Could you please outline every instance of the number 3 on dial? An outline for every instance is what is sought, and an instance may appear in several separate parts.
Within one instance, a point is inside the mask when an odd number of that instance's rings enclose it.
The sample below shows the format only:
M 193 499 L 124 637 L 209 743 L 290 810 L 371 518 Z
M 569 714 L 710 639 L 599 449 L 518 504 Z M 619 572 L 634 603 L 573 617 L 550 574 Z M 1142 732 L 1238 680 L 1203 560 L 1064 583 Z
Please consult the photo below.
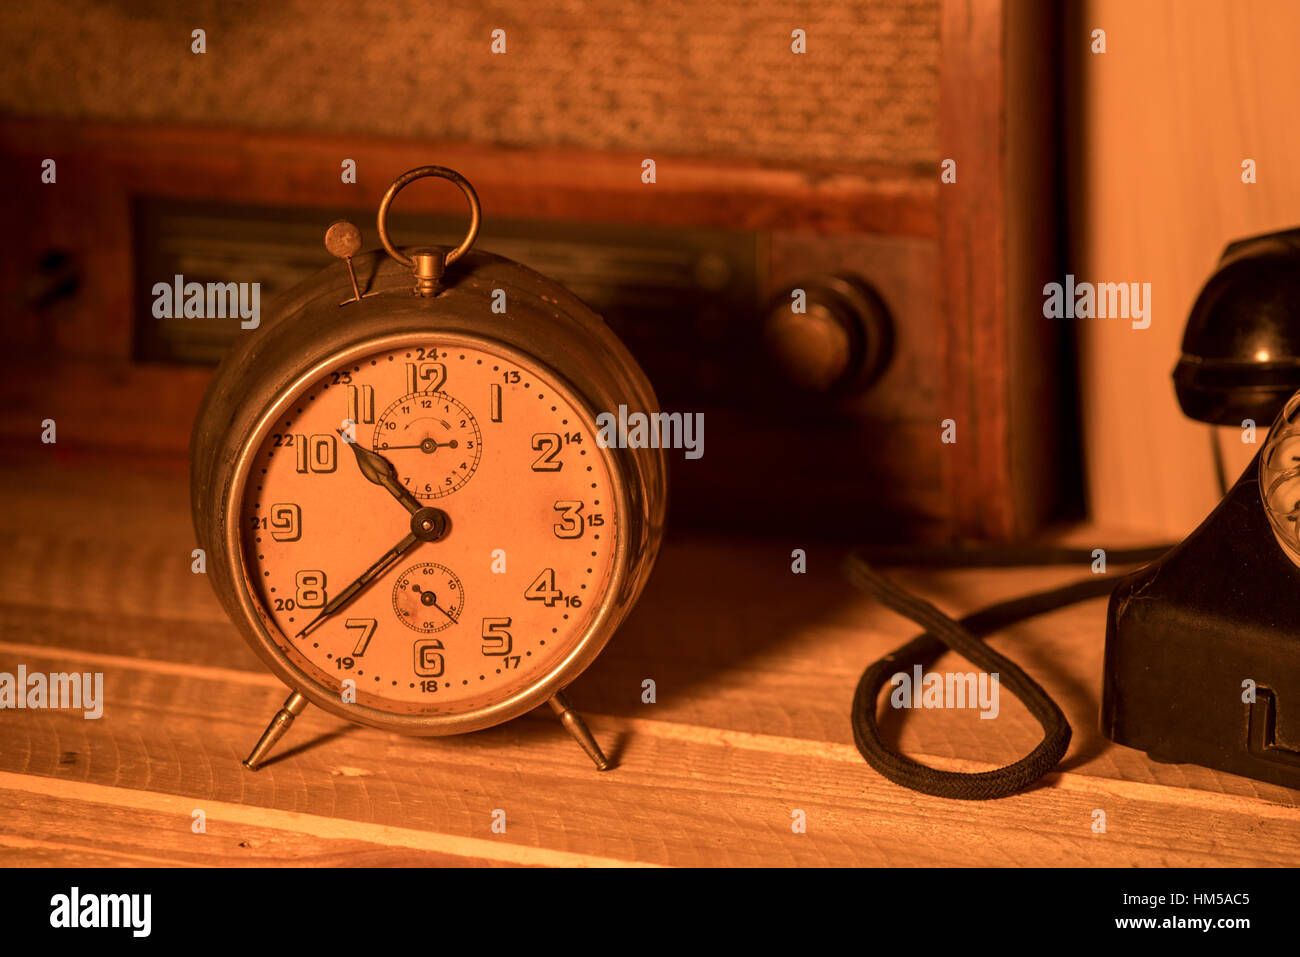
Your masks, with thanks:
M 585 503 L 580 501 L 556 501 L 553 507 L 555 511 L 561 512 L 561 522 L 552 527 L 557 538 L 566 539 L 580 538 L 583 534 L 585 525 L 584 518 L 581 513 Z

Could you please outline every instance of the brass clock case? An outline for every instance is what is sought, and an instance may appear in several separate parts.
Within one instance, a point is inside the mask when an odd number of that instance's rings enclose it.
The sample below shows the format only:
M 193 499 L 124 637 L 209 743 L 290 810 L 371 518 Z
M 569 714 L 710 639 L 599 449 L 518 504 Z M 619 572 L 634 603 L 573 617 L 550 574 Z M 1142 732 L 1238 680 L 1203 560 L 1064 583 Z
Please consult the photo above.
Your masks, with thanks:
M 650 414 L 659 411 L 654 393 L 632 356 L 598 316 L 567 290 L 524 266 L 487 253 L 469 251 L 438 279 L 437 295 L 414 295 L 411 271 L 378 251 L 351 258 L 362 297 L 356 299 L 348 265 L 339 262 L 279 297 L 261 323 L 219 366 L 198 413 L 191 444 L 191 484 L 193 519 L 199 546 L 209 554 L 209 574 L 219 599 L 250 645 L 281 680 L 323 709 L 358 723 L 405 733 L 433 735 L 462 733 L 495 725 L 533 709 L 559 693 L 594 660 L 634 604 L 648 578 L 663 536 L 667 497 L 666 468 L 662 449 L 606 448 L 615 492 L 617 541 L 612 576 L 583 635 L 540 678 L 505 699 L 452 714 L 399 714 L 344 700 L 301 671 L 270 634 L 275 626 L 247 585 L 239 515 L 251 460 L 280 412 L 330 367 L 371 352 L 404 344 L 481 346 L 560 382 L 590 419 L 623 406 Z M 495 290 L 504 290 L 508 312 L 499 315 L 491 309 Z

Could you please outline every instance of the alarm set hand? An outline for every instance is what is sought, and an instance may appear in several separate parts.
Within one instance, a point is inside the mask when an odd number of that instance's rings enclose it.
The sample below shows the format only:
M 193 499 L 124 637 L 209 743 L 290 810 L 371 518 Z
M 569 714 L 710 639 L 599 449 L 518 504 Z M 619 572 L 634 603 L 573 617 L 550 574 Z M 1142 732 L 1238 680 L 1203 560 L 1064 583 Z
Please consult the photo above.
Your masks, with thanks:
M 426 438 L 417 444 L 405 445 L 386 445 L 385 449 L 393 450 L 419 449 L 427 454 L 431 454 L 439 448 L 449 448 L 454 449 L 458 448 L 459 442 L 454 439 L 447 442 L 440 443 L 436 440 L 432 438 Z

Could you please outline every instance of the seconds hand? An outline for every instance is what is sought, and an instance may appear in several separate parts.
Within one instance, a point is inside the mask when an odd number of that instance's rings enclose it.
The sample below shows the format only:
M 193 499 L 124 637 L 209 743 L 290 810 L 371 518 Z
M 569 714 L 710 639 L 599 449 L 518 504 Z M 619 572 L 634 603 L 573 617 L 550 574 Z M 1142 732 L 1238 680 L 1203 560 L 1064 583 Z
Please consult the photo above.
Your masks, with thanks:
M 413 591 L 419 594 L 422 603 L 430 605 L 440 612 L 454 624 L 459 624 L 458 619 L 453 616 L 445 609 L 438 604 L 435 593 L 422 590 L 418 584 L 413 586 Z M 424 600 L 427 594 L 428 600 Z

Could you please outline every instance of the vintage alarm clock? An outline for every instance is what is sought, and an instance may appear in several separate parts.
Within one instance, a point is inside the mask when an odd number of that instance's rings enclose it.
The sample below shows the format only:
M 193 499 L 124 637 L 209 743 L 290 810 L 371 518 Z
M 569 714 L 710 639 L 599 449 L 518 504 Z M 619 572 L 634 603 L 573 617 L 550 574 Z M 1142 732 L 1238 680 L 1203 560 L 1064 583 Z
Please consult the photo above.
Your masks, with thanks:
M 641 593 L 661 545 L 666 505 L 666 466 L 662 448 L 627 448 L 603 435 L 596 416 L 620 410 L 657 412 L 655 395 L 641 368 L 601 319 L 562 286 L 511 260 L 471 250 L 481 221 L 478 198 L 469 182 L 453 170 L 426 165 L 394 180 L 378 208 L 378 232 L 385 250 L 360 254 L 360 231 L 344 221 L 328 227 L 325 247 L 342 261 L 286 293 L 217 370 L 195 422 L 191 447 L 193 520 L 213 588 L 247 641 L 292 692 L 244 763 L 255 770 L 308 702 L 360 724 L 409 734 L 452 735 L 497 725 L 547 702 L 602 771 L 608 760 L 562 692 L 595 659 Z M 421 177 L 443 177 L 461 188 L 472 210 L 467 235 L 455 249 L 393 247 L 385 221 L 398 191 Z

